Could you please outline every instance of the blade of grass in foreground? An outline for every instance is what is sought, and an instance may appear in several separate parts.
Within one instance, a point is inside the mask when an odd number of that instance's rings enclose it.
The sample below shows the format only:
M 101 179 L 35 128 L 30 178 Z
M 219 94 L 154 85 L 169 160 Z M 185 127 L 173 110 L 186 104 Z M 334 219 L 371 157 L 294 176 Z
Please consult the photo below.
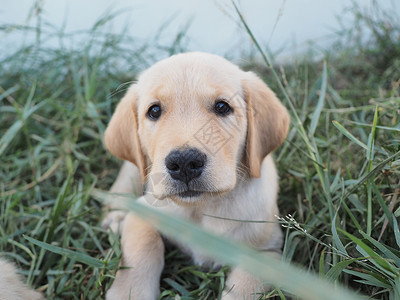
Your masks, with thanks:
M 335 287 L 326 281 L 320 279 L 316 276 L 308 273 L 288 264 L 277 260 L 265 254 L 254 250 L 248 247 L 231 241 L 223 237 L 215 235 L 181 218 L 173 217 L 159 211 L 130 200 L 120 204 L 134 212 L 139 216 L 145 219 L 163 233 L 183 243 L 189 244 L 205 254 L 225 263 L 240 267 L 252 274 L 289 292 L 308 300 L 321 300 L 319 299 L 332 300 L 343 299 L 352 300 L 361 299 L 361 297 L 343 288 Z M 111 194 L 100 190 L 96 190 L 91 193 L 95 198 L 106 202 L 111 200 Z

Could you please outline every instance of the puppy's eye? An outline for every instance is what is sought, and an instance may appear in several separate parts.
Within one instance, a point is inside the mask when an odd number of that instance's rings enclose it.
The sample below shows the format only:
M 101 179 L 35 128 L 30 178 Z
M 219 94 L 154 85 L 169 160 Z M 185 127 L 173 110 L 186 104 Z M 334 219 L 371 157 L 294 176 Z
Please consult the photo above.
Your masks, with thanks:
M 155 120 L 157 120 L 161 115 L 161 107 L 158 105 L 152 105 L 149 109 L 147 113 L 147 115 L 150 119 Z
M 230 113 L 232 110 L 228 103 L 227 103 L 224 101 L 219 101 L 215 104 L 214 109 L 215 113 L 219 115 L 224 116 Z

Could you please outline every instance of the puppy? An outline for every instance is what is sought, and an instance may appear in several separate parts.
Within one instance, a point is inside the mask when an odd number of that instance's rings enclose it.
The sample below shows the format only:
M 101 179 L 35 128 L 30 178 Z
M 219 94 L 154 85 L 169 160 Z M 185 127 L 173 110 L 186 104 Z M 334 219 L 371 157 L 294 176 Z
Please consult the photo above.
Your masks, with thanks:
M 0 258 L 0 300 L 38 300 L 43 299 L 42 295 L 26 286 L 22 281 L 20 277 L 17 273 L 14 266 L 10 263 Z
M 282 244 L 282 233 L 274 217 L 277 213 L 278 176 L 270 153 L 281 144 L 286 137 L 290 120 L 286 110 L 265 83 L 252 72 L 246 72 L 223 58 L 215 55 L 195 52 L 175 55 L 157 63 L 141 74 L 137 82 L 131 86 L 117 107 L 105 133 L 105 143 L 110 152 L 125 162 L 111 191 L 115 193 L 135 193 L 140 196 L 139 202 L 156 207 L 170 214 L 186 218 L 213 232 L 247 244 L 259 250 L 280 252 Z M 133 214 L 111 212 L 104 220 L 103 224 L 116 229 L 121 220 L 122 267 L 128 267 L 118 271 L 114 282 L 107 294 L 107 299 L 157 299 L 159 295 L 159 278 L 164 265 L 164 246 L 160 234 L 151 226 Z M 234 268 L 228 276 L 223 299 L 243 299 L 263 290 L 262 282 L 238 268 Z M 195 263 L 208 266 L 218 264 L 189 245 L 180 246 L 192 256 Z M 239 222 L 234 220 L 265 220 L 273 223 Z

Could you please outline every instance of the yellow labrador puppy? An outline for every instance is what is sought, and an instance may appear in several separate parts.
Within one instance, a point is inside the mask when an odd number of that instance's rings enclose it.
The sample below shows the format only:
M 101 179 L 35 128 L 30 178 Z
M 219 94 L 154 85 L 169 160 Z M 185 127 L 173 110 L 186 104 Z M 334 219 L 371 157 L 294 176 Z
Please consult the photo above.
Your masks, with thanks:
M 241 222 L 232 220 L 257 220 L 274 221 L 277 213 L 278 176 L 270 153 L 281 144 L 287 134 L 289 123 L 288 113 L 267 85 L 252 72 L 245 72 L 223 58 L 215 55 L 195 52 L 175 55 L 159 62 L 141 74 L 137 82 L 131 86 L 117 107 L 105 133 L 105 142 L 109 151 L 121 159 L 126 160 L 111 191 L 117 193 L 135 193 L 142 195 L 138 201 L 156 207 L 170 214 L 186 218 L 213 232 L 247 244 L 261 251 L 281 251 L 282 234 L 278 224 Z M 160 234 L 151 226 L 133 214 L 111 212 L 105 218 L 103 224 L 115 229 L 121 220 L 122 257 L 121 266 L 126 267 L 118 271 L 114 282 L 107 294 L 107 299 L 156 299 L 159 295 L 159 282 L 164 263 L 164 246 Z M 262 290 L 262 282 L 236 267 L 229 273 L 223 299 L 242 299 Z M 195 263 L 210 266 L 217 264 L 189 245 L 180 246 L 193 257 Z

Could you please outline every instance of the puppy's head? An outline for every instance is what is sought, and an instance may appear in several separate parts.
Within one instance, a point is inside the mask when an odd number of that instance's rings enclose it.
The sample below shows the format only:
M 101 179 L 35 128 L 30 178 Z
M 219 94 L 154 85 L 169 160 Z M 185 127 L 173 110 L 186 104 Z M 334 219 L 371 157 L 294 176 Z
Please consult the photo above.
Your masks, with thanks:
M 219 56 L 202 53 L 187 53 L 173 56 L 157 63 L 142 74 L 136 84 L 132 85 L 118 106 L 105 133 L 106 147 L 119 158 L 133 162 L 139 168 L 143 180 L 156 198 L 162 199 L 167 197 L 182 205 L 194 205 L 234 189 L 239 177 L 259 177 L 261 164 L 265 156 L 281 144 L 287 134 L 289 118 L 286 110 L 272 92 L 257 76 L 250 72 L 245 72 Z

